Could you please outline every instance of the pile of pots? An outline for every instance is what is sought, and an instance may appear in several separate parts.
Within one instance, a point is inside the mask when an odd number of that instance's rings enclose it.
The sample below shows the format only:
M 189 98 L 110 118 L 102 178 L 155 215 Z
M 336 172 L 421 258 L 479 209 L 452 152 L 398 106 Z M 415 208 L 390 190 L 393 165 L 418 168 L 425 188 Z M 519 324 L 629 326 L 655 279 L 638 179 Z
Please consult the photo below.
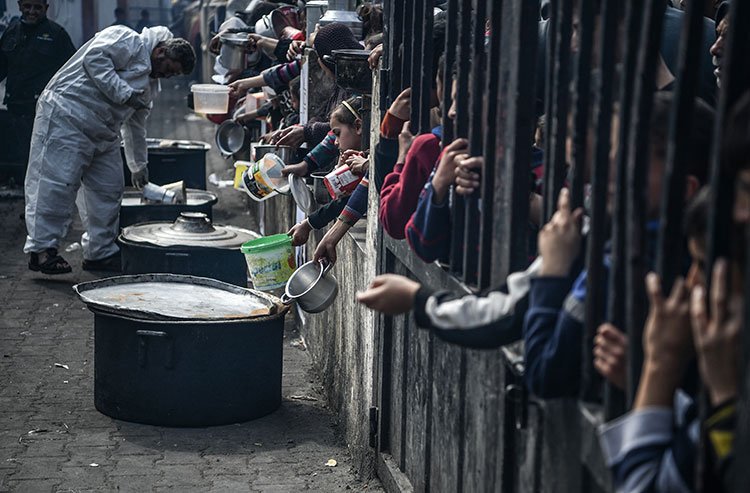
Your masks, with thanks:
M 282 351 L 284 319 L 291 303 L 312 314 L 325 310 L 337 297 L 338 285 L 327 264 L 311 262 L 297 268 L 290 237 L 285 234 L 265 238 L 247 229 L 212 223 L 212 209 L 219 197 L 205 190 L 205 151 L 211 147 L 201 142 L 150 140 L 149 149 L 150 190 L 126 190 L 121 207 L 121 233 L 118 239 L 124 275 L 75 285 L 74 290 L 94 314 L 95 338 L 95 407 L 101 412 L 116 419 L 162 426 L 212 426 L 247 421 L 272 412 L 281 404 Z M 247 131 L 241 127 L 241 132 L 227 124 L 227 137 L 216 141 L 222 152 L 226 143 L 234 157 L 249 152 Z M 268 159 L 282 167 L 292 161 L 292 148 L 256 145 L 254 151 L 259 160 Z M 293 176 L 284 191 L 312 204 L 313 193 L 303 179 Z M 248 289 L 248 272 L 255 288 Z M 161 187 L 152 183 L 178 182 Z

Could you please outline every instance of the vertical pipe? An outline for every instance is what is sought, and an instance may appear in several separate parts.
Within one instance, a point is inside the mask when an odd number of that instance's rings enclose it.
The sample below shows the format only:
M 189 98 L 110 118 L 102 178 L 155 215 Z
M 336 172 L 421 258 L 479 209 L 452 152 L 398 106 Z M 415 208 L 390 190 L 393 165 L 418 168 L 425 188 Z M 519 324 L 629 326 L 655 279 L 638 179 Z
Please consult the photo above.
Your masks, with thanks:
M 472 5 L 474 23 L 471 37 L 472 51 L 471 71 L 469 81 L 469 155 L 474 156 L 481 156 L 483 152 L 484 111 L 485 99 L 483 88 L 486 79 L 487 69 L 485 61 L 485 23 L 487 16 L 487 6 L 484 0 L 473 0 Z M 476 285 L 478 280 L 479 242 L 480 216 L 479 203 L 481 196 L 481 192 L 477 191 L 466 199 L 464 240 L 467 250 L 464 257 L 464 264 L 463 269 L 465 282 L 470 285 Z
M 642 24 L 641 14 L 644 7 L 644 0 L 632 0 L 627 2 L 625 20 L 627 31 L 624 45 L 624 72 L 620 87 L 619 102 L 619 126 L 617 134 L 618 149 L 615 160 L 615 175 L 614 179 L 615 191 L 613 201 L 611 255 L 608 292 L 607 320 L 620 330 L 625 330 L 625 297 L 626 289 L 625 276 L 626 254 L 625 242 L 627 237 L 626 190 L 627 165 L 629 156 L 627 143 L 629 139 L 636 73 L 638 53 Z M 609 386 L 605 386 L 605 414 L 609 419 L 619 415 L 624 411 L 623 396 Z
M 647 312 L 647 303 L 644 286 L 644 282 L 647 266 L 646 235 L 646 191 L 650 152 L 650 124 L 657 60 L 659 46 L 666 4 L 661 0 L 647 0 L 642 30 L 638 61 L 638 69 L 634 97 L 635 112 L 630 123 L 627 184 L 628 190 L 627 212 L 628 222 L 626 230 L 629 240 L 627 244 L 626 291 L 626 324 L 629 341 L 629 397 L 634 396 L 639 382 L 643 357 L 642 334 Z
M 602 297 L 605 278 L 604 261 L 604 245 L 608 237 L 607 224 L 607 200 L 609 188 L 609 153 L 611 146 L 612 105 L 617 35 L 618 7 L 614 0 L 605 0 L 602 5 L 600 34 L 597 44 L 599 46 L 598 63 L 600 77 L 594 82 L 597 98 L 594 110 L 594 158 L 591 176 L 591 192 L 589 212 L 591 218 L 586 261 L 587 277 L 583 347 L 582 352 L 582 372 L 581 399 L 587 401 L 594 401 L 599 397 L 600 381 L 593 367 L 593 341 L 597 328 L 603 319 L 606 300 Z M 585 29 L 589 16 L 584 9 L 581 15 L 581 42 L 585 44 Z M 577 117 L 575 134 L 589 127 L 580 124 Z M 572 179 L 573 190 L 581 186 L 575 182 L 582 181 L 582 177 Z M 574 168 L 580 168 L 579 163 L 584 162 L 576 155 Z M 585 150 L 576 145 L 574 137 L 574 150 L 578 153 Z M 593 10 L 593 4 L 585 1 L 583 6 Z M 580 169 L 575 175 L 584 175 L 584 170 Z M 593 42 L 593 36 L 586 41 Z M 582 95 L 578 94 L 576 98 L 580 99 Z

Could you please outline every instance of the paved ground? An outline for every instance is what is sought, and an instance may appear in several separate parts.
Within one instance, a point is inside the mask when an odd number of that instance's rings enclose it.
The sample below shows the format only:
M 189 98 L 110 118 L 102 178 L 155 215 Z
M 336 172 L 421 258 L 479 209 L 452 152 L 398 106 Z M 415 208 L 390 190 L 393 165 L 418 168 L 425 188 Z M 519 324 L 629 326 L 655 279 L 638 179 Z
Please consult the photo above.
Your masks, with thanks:
M 176 429 L 139 425 L 114 420 L 95 411 L 93 403 L 93 316 L 73 294 L 71 285 L 96 277 L 80 270 L 81 251 L 62 252 L 75 268 L 72 274 L 50 278 L 30 272 L 21 251 L 25 230 L 22 220 L 23 200 L 0 200 L 0 392 L 0 491 L 59 492 L 86 491 L 332 491 L 355 490 L 382 491 L 377 482 L 363 483 L 355 478 L 345 446 L 337 436 L 335 417 L 325 409 L 311 373 L 308 354 L 300 347 L 298 334 L 289 326 L 284 339 L 283 405 L 274 414 L 248 423 L 201 429 Z M 156 137 L 198 139 L 212 141 L 213 126 L 185 114 L 183 96 L 187 90 L 168 81 L 151 125 L 150 135 Z M 219 189 L 220 201 L 215 212 L 216 221 L 252 228 L 256 225 L 241 195 L 229 189 Z M 210 154 L 209 171 L 218 171 L 228 167 L 213 149 Z M 77 241 L 81 233 L 79 223 L 67 238 L 64 247 Z M 336 467 L 325 466 L 330 458 L 338 462 Z

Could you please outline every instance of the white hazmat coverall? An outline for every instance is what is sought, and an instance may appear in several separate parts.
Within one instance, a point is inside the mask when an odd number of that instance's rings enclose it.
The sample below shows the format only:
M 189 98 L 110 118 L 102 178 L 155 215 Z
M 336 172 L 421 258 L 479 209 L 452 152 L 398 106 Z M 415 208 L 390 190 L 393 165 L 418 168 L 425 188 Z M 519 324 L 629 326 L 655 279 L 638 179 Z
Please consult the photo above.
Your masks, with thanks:
M 25 253 L 40 252 L 50 248 L 57 249 L 71 222 L 77 192 L 82 185 L 78 201 L 79 211 L 85 231 L 82 240 L 83 252 L 85 260 L 100 260 L 119 252 L 115 240 L 118 233 L 120 204 L 124 187 L 124 181 L 120 151 L 120 133 L 124 144 L 127 164 L 132 173 L 142 171 L 147 167 L 146 120 L 150 111 L 152 99 L 158 90 L 158 81 L 151 78 L 151 55 L 158 43 L 173 38 L 172 33 L 165 27 L 146 28 L 140 34 L 124 26 L 113 26 L 103 30 L 78 50 L 51 80 L 38 100 L 25 185 L 25 217 L 28 234 L 24 248 Z

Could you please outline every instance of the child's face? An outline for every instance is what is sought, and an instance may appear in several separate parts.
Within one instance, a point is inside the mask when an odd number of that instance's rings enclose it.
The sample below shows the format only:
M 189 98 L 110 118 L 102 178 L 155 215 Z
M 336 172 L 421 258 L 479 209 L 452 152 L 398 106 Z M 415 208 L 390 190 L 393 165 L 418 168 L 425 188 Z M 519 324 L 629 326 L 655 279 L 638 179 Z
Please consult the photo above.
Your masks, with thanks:
M 335 142 L 340 151 L 351 150 L 361 150 L 361 124 L 356 124 L 353 126 L 340 122 L 334 113 L 330 120 L 331 129 L 336 137 L 336 141 Z

